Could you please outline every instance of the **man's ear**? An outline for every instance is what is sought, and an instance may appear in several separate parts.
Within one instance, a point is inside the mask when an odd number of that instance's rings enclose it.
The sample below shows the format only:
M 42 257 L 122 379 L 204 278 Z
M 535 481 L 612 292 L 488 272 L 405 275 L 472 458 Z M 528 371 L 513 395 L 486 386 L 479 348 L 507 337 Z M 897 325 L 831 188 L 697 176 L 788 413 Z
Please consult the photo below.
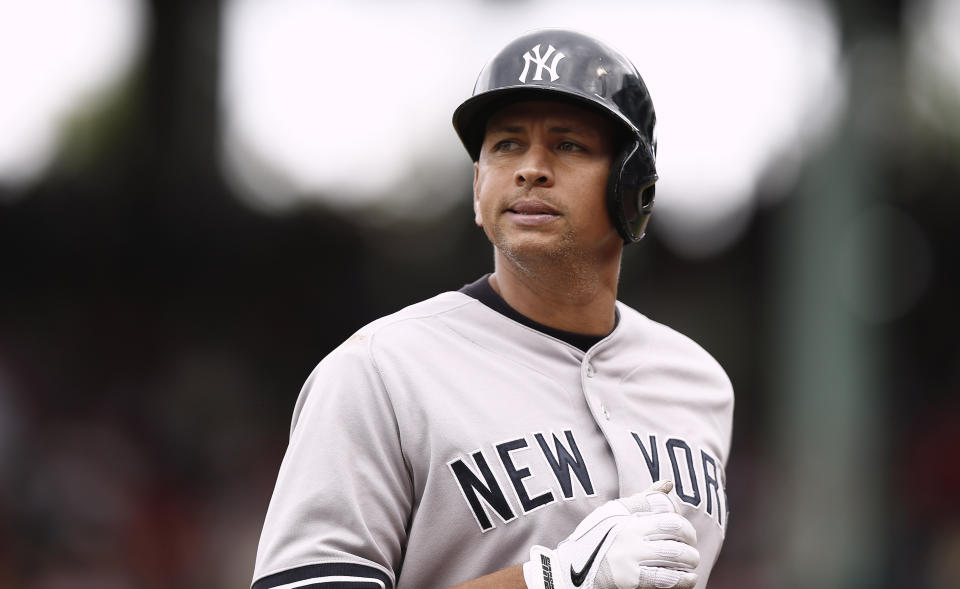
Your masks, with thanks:
M 475 222 L 478 227 L 483 227 L 482 215 L 479 204 L 479 193 L 478 189 L 479 179 L 479 167 L 478 162 L 474 162 L 473 199 L 473 205 L 475 216 Z

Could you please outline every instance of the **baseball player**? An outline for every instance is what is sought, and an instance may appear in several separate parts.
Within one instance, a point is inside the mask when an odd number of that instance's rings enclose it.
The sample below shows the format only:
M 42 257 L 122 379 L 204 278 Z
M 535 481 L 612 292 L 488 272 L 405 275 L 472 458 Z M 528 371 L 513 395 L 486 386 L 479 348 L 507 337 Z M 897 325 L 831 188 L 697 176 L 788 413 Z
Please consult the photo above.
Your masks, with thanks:
M 587 35 L 565 30 L 542 30 L 523 35 L 502 49 L 481 72 L 473 93 L 454 113 L 453 124 L 474 162 L 474 217 L 494 246 L 495 271 L 456 292 L 446 292 L 366 325 L 321 361 L 307 380 L 295 406 L 289 442 L 263 528 L 255 566 L 253 589 L 319 587 L 326 589 L 440 589 L 461 584 L 468 589 L 627 589 L 704 587 L 721 546 L 728 520 L 724 470 L 729 450 L 733 401 L 731 383 L 717 362 L 694 342 L 616 300 L 622 248 L 642 237 L 653 205 L 655 172 L 654 111 L 648 91 L 633 65 L 620 53 Z

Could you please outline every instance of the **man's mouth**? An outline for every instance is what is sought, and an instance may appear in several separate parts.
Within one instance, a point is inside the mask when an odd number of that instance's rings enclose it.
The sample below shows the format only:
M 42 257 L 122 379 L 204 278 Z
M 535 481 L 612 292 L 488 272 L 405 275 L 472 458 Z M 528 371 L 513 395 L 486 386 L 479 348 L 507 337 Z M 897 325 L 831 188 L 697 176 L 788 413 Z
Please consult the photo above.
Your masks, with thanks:
M 524 199 L 513 203 L 505 211 L 506 216 L 514 223 L 520 226 L 529 227 L 535 227 L 549 224 L 560 217 L 560 212 L 548 204 L 538 200 L 528 199 Z
M 506 211 L 522 215 L 550 215 L 555 216 L 559 214 L 558 211 L 551 206 L 541 201 L 535 200 L 521 200 L 512 204 Z

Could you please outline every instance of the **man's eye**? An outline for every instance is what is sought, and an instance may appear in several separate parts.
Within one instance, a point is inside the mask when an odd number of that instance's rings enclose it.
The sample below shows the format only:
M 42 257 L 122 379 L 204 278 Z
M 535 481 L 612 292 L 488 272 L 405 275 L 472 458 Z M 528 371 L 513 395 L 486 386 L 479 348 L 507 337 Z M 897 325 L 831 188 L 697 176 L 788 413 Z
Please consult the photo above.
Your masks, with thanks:
M 501 152 L 505 152 L 512 151 L 517 148 L 517 142 L 513 140 L 503 140 L 498 142 L 494 146 L 494 151 Z
M 581 151 L 584 149 L 580 145 L 573 142 L 567 141 L 563 141 L 558 146 L 559 151 Z

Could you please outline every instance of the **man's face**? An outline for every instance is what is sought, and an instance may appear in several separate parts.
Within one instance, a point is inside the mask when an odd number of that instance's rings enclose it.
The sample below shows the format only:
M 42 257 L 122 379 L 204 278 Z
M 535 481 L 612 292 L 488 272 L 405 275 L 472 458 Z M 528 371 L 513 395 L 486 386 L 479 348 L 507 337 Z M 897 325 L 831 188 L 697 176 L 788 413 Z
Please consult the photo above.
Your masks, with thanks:
M 613 126 L 607 119 L 589 110 L 564 103 L 536 101 L 516 103 L 497 112 L 488 121 L 479 159 L 475 165 L 474 196 L 475 219 L 499 251 L 515 263 L 522 263 L 531 256 L 557 258 L 575 255 L 583 259 L 605 259 L 620 252 L 622 241 L 612 225 L 606 209 L 605 192 L 613 156 Z

